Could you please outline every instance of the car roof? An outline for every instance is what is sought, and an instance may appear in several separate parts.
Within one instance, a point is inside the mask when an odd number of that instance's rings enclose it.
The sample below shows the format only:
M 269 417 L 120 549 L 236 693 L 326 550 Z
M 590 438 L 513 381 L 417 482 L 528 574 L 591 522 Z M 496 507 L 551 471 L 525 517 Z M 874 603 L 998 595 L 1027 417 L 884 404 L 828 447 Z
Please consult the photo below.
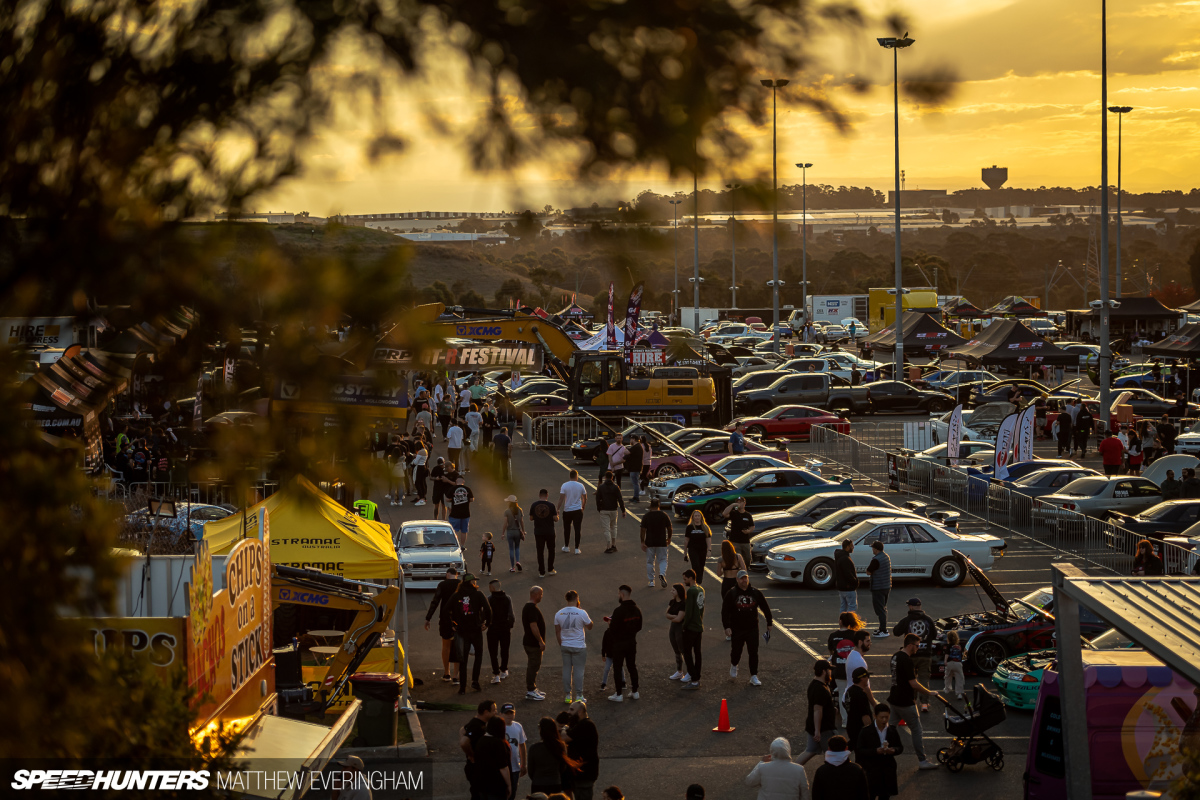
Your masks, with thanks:
M 450 529 L 452 532 L 453 529 L 448 522 L 442 520 L 429 519 L 425 520 L 414 520 L 401 523 L 401 530 L 419 527 L 434 527 Z

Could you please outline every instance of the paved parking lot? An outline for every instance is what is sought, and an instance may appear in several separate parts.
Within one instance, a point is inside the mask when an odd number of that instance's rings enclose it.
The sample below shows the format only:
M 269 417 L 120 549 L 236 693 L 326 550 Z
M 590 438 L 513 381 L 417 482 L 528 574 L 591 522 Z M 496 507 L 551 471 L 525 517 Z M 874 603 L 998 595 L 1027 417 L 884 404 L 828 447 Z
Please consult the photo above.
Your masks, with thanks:
M 598 517 L 589 506 L 584 522 L 582 554 L 556 552 L 558 575 L 538 580 L 531 542 L 523 550 L 524 571 L 509 575 L 506 554 L 497 551 L 494 571 L 519 610 L 534 582 L 546 588 L 542 610 L 549 623 L 568 587 L 578 590 L 597 627 L 590 635 L 586 683 L 590 708 L 601 733 L 601 775 L 598 789 L 615 782 L 631 797 L 681 797 L 686 784 L 697 780 L 718 797 L 754 797 L 741 781 L 774 736 L 785 735 L 801 750 L 807 688 L 814 658 L 826 656 L 825 640 L 837 626 L 837 595 L 774 582 L 756 574 L 753 581 L 764 591 L 778 620 L 779 632 L 762 648 L 761 689 L 748 686 L 744 660 L 740 679 L 728 677 L 728 650 L 711 596 L 706 621 L 704 678 L 699 693 L 683 693 L 665 677 L 675 668 L 667 637 L 667 590 L 645 588 L 645 559 L 637 544 L 637 522 L 647 505 L 630 505 L 630 517 L 622 522 L 620 552 L 606 556 Z M 1014 711 L 1004 724 L 991 732 L 1006 751 L 1006 768 L 997 774 L 981 764 L 952 775 L 944 770 L 917 774 L 915 758 L 907 754 L 900 760 L 902 796 L 931 792 L 967 792 L 979 798 L 1018 796 L 1031 721 L 1028 712 Z M 630 583 L 647 624 L 638 638 L 642 700 L 611 704 L 599 689 L 601 618 L 617 605 L 616 586 Z M 551 699 L 541 703 L 524 700 L 524 656 L 516 633 L 509 679 L 498 686 L 487 685 L 491 672 L 484 659 L 482 696 L 518 704 L 518 718 L 530 731 L 541 716 L 562 711 L 561 671 L 556 644 L 550 643 L 538 683 Z M 435 797 L 467 797 L 456 730 L 470 715 L 467 711 L 422 714 L 435 765 Z M 1008 551 L 989 575 L 1002 593 L 1016 598 L 1049 583 L 1049 563 L 1060 558 L 1054 551 L 1028 539 L 1009 536 Z M 425 684 L 414 691 L 415 697 L 437 703 L 460 702 L 454 690 L 437 680 L 441 672 L 437 633 L 422 630 L 429 593 L 410 594 L 409 621 L 413 667 Z M 991 608 L 991 603 L 970 579 L 959 588 L 942 589 L 925 580 L 895 582 L 889 618 L 902 617 L 906 597 L 918 595 L 933 618 Z M 514 456 L 515 493 L 527 507 L 541 487 L 549 489 L 553 500 L 573 463 L 565 452 L 524 450 Z M 468 554 L 469 569 L 477 569 L 480 531 L 500 529 L 503 497 L 513 490 L 476 473 L 468 481 L 476 493 Z M 873 684 L 886 694 L 888 661 L 899 645 L 894 639 L 876 640 L 867 664 L 882 675 Z M 948 742 L 937 705 L 925 717 L 929 753 Z M 431 517 L 431 508 L 382 508 L 387 522 Z M 736 733 L 712 733 L 721 699 L 728 699 Z M 668 575 L 674 583 L 686 567 L 681 550 L 672 551 Z M 580 464 L 583 479 L 591 486 L 597 468 Z M 860 609 L 871 622 L 869 595 L 861 593 Z M 963 528 L 974 533 L 986 527 L 968 520 Z M 482 695 L 469 691 L 463 700 L 474 705 Z M 799 462 L 808 445 L 792 445 Z M 711 574 L 705 585 L 711 592 L 717 582 Z M 819 762 L 809 763 L 810 776 Z

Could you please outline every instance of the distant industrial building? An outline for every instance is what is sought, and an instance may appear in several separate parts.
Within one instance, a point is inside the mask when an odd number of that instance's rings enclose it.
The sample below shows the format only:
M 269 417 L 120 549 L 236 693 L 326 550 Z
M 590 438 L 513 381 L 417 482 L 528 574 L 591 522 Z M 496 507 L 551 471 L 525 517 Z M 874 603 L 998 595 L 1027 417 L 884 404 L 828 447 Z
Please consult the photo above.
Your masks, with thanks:
M 472 219 L 511 219 L 520 215 L 515 212 L 466 212 L 444 211 L 411 211 L 404 212 L 346 215 L 339 215 L 331 218 L 347 224 L 360 220 L 364 221 L 391 220 L 449 220 Z
M 496 231 L 484 233 L 441 231 L 416 232 L 398 233 L 397 236 L 413 242 L 479 242 L 487 244 L 499 244 L 509 242 L 510 238 L 507 234 Z
M 236 214 L 224 213 L 215 214 L 216 221 L 253 222 L 275 224 L 292 224 L 296 222 L 297 214 L 288 212 L 241 212 Z M 300 220 L 307 221 L 307 215 L 302 215 Z
M 947 194 L 947 190 L 942 189 L 916 190 L 901 189 L 900 194 L 900 208 L 930 208 L 936 205 L 943 204 Z M 895 191 L 889 191 L 887 202 L 889 206 L 895 208 Z

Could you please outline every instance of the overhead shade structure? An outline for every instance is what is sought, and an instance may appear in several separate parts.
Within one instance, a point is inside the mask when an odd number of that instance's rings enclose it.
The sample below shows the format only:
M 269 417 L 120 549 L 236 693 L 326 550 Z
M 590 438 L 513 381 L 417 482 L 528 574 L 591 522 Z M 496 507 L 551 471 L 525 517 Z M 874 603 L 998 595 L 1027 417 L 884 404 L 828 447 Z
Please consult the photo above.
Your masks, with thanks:
M 271 542 L 270 553 L 273 564 L 316 569 L 342 577 L 365 580 L 398 578 L 398 560 L 389 525 L 363 518 L 341 505 L 301 476 L 263 501 L 240 513 L 205 524 L 203 535 L 214 555 L 227 554 L 243 536 L 243 518 L 247 526 L 257 530 L 256 514 L 260 508 L 268 508 Z
M 1118 301 L 1120 305 L 1108 310 L 1110 319 L 1115 322 L 1149 321 L 1154 320 L 1172 320 L 1177 319 L 1181 316 L 1181 312 L 1167 307 L 1154 297 L 1131 297 L 1125 296 Z M 1100 316 L 1101 309 L 1091 308 L 1079 316 L 1085 318 L 1095 318 Z
M 1189 304 L 1185 305 L 1179 307 L 1179 311 L 1194 313 L 1200 313 L 1200 299 L 1199 299 Z
M 950 356 L 986 365 L 1020 366 L 1053 365 L 1079 365 L 1079 355 L 1065 351 L 1051 343 L 1046 342 L 1017 319 L 995 320 L 972 340 L 959 347 L 950 349 Z
M 989 314 L 963 298 L 958 303 L 948 306 L 943 309 L 944 313 L 950 316 L 970 318 L 981 318 L 989 316 Z
M 594 315 L 574 301 L 555 314 L 557 316 L 567 320 L 573 319 L 575 320 L 592 319 Z
M 1200 357 L 1200 323 L 1192 323 L 1179 328 L 1176 332 L 1153 344 L 1143 346 L 1142 350 L 1144 354 L 1181 358 L 1195 358 Z
M 1019 296 L 1008 296 L 985 311 L 986 315 L 995 316 L 1038 317 L 1045 317 L 1047 314 Z
M 670 340 L 665 336 L 655 327 L 651 333 L 645 339 L 644 344 L 654 348 L 667 348 L 670 344 Z
M 941 325 L 932 314 L 910 311 L 906 311 L 902 317 L 901 326 L 904 351 L 916 351 L 935 352 L 958 347 L 966 343 L 965 339 Z M 893 325 L 883 329 L 864 340 L 874 349 L 886 350 L 894 347 L 896 338 L 896 326 Z

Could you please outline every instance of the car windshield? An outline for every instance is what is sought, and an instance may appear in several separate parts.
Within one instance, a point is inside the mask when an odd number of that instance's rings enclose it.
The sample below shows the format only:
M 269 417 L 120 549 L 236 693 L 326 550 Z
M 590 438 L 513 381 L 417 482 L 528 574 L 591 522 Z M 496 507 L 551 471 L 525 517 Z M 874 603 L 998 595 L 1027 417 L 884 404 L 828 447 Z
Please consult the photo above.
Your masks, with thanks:
M 1100 477 L 1094 478 L 1080 478 L 1073 481 L 1063 488 L 1060 494 L 1062 495 L 1076 497 L 1093 497 L 1098 495 L 1107 487 L 1109 483 L 1108 479 Z
M 1010 606 L 1010 610 L 1015 616 L 1024 621 L 1028 621 L 1038 616 L 1047 612 L 1035 605 L 1029 603 L 1024 600 L 1014 600 Z
M 1153 521 L 1160 520 L 1166 517 L 1168 513 L 1172 511 L 1174 504 L 1169 502 L 1163 502 L 1137 515 L 1137 518 L 1147 521 Z
M 399 547 L 404 548 L 458 546 L 457 538 L 453 530 L 445 527 L 425 527 L 423 528 L 407 528 L 401 531 Z
M 1044 477 L 1051 473 L 1051 470 L 1037 470 L 1014 481 L 1014 485 L 1027 486 L 1034 486 Z
M 737 489 L 742 489 L 754 482 L 771 474 L 773 470 L 767 469 L 759 469 L 745 473 L 732 479 L 732 483 Z
M 1188 429 L 1187 433 L 1200 433 L 1200 419 Z
M 1132 640 L 1114 628 L 1092 639 L 1089 645 L 1091 649 L 1100 650 L 1113 650 L 1135 648 L 1139 646 Z

